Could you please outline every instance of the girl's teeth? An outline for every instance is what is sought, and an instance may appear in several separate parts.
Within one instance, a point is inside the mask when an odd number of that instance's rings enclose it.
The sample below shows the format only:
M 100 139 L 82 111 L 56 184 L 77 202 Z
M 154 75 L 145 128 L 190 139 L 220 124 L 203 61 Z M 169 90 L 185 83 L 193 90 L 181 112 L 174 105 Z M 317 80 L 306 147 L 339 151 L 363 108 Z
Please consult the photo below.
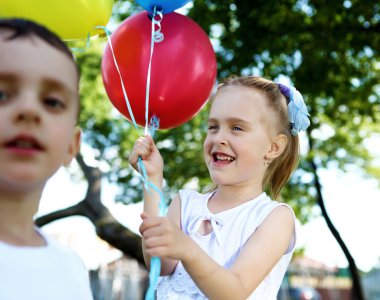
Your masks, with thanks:
M 232 157 L 226 156 L 216 155 L 218 156 L 216 156 L 218 160 L 228 161 L 232 161 L 234 159 Z

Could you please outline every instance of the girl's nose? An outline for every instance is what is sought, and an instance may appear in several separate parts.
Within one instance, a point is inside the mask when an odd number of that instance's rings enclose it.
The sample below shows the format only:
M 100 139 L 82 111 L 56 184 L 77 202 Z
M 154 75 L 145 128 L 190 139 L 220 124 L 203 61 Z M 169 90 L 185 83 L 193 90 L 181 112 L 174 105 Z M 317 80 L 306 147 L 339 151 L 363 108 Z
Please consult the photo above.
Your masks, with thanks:
M 214 142 L 219 144 L 226 145 L 228 144 L 228 141 L 225 133 L 221 130 L 219 130 L 214 137 Z

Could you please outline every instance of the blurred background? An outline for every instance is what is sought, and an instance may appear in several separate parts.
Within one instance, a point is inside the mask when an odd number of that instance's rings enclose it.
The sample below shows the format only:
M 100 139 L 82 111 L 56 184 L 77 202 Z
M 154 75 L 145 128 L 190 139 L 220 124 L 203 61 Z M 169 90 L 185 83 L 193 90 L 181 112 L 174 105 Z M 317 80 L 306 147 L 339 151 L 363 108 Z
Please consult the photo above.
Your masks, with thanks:
M 380 299 L 380 240 L 378 236 L 380 204 L 380 133 L 379 128 L 380 106 L 380 3 L 372 0 L 289 0 L 275 1 L 229 0 L 224 1 L 194 0 L 176 11 L 194 20 L 210 38 L 217 60 L 217 82 L 231 74 L 258 75 L 295 86 L 303 95 L 311 116 L 311 124 L 306 133 L 301 135 L 301 162 L 281 198 L 295 209 L 299 221 L 297 250 L 279 294 L 279 299 Z M 101 65 L 107 41 L 104 32 L 85 43 L 86 39 L 68 41 L 69 46 L 80 50 L 75 53 L 82 75 L 80 88 L 82 113 L 80 119 L 84 139 L 81 153 L 69 168 L 62 169 L 49 181 L 35 222 L 46 232 L 74 248 L 83 258 L 90 272 L 95 299 L 144 299 L 147 273 L 142 263 L 141 240 L 138 231 L 140 220 L 142 189 L 141 180 L 128 164 L 127 157 L 136 138 L 141 134 L 111 103 L 104 88 Z M 203 191 L 210 187 L 211 183 L 201 154 L 207 115 L 207 104 L 190 121 L 171 129 L 157 131 L 155 139 L 165 159 L 165 194 L 169 200 L 179 188 L 190 187 Z M 145 10 L 135 1 L 115 0 L 112 7 L 112 14 L 106 27 L 113 33 L 125 20 Z M 131 45 L 124 45 L 126 54 Z M 178 65 L 179 72 L 188 73 Z M 187 87 L 184 81 L 178 89 Z

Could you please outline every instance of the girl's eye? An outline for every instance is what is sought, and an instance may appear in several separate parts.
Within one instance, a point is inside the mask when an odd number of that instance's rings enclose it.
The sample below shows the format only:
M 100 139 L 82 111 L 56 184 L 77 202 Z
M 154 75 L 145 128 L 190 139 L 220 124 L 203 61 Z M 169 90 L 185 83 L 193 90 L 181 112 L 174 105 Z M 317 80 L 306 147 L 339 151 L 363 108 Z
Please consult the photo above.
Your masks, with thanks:
M 66 106 L 64 102 L 58 98 L 54 97 L 45 97 L 43 101 L 45 105 L 46 105 L 50 108 L 54 109 L 55 110 L 64 109 Z
M 215 125 L 210 124 L 209 126 L 208 124 L 208 130 L 210 131 L 218 129 L 217 128 L 217 126 Z
M 234 131 L 242 131 L 243 129 L 241 127 L 235 126 L 233 128 Z

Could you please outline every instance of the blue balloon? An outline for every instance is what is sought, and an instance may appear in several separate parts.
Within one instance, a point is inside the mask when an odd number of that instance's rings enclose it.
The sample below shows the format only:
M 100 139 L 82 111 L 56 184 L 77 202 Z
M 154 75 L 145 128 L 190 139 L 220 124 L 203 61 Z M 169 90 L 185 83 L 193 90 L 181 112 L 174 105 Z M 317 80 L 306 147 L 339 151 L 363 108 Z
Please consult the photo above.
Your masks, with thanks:
M 156 7 L 156 10 L 160 10 L 164 14 L 169 13 L 183 6 L 187 3 L 191 1 L 192 0 L 136 0 L 136 2 L 140 5 L 147 11 L 151 14 L 154 12 L 154 7 Z

